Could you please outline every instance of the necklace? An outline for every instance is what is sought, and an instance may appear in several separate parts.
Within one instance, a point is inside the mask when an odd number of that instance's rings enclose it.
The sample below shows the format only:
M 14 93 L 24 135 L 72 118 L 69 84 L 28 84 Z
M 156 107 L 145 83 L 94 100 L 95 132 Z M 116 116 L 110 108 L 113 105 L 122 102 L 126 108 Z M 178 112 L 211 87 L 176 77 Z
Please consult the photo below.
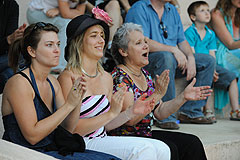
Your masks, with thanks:
M 88 74 L 87 73 L 81 66 L 81 71 L 87 76 L 90 78 L 94 78 L 97 77 L 98 73 L 97 67 L 96 70 L 96 74 L 92 76 Z
M 140 74 L 136 74 L 132 71 L 125 65 L 126 69 L 133 75 L 137 77 L 140 77 L 142 74 L 142 70 L 141 70 Z

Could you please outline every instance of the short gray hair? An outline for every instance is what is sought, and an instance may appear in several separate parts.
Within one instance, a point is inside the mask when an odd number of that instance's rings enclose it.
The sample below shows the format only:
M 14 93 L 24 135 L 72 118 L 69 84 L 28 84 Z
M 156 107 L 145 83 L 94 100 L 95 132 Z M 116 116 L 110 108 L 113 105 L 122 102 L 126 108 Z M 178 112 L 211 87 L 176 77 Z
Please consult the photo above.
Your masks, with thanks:
M 129 34 L 133 31 L 138 31 L 142 33 L 143 33 L 143 29 L 142 29 L 141 25 L 136 24 L 132 23 L 124 23 L 123 25 L 118 28 L 113 38 L 111 50 L 112 55 L 114 60 L 115 60 L 116 64 L 125 64 L 125 62 L 123 56 L 119 53 L 119 49 L 124 49 L 122 50 L 127 51 L 128 47 L 128 44 L 130 40 L 129 38 Z

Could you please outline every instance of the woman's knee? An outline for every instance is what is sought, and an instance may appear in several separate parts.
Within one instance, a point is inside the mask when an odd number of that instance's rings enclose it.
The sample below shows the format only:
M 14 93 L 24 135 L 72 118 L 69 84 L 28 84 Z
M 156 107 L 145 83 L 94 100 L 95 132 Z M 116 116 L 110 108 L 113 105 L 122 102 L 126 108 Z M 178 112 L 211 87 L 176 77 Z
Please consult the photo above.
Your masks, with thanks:
M 157 155 L 158 159 L 170 159 L 171 152 L 169 146 L 163 142 L 159 140 L 155 140 L 153 141 L 158 141 L 154 143 L 153 146 L 156 150 Z
M 141 156 L 147 155 L 148 159 L 152 159 L 150 158 L 157 159 L 163 159 L 165 160 L 170 159 L 170 149 L 167 144 L 166 144 L 163 142 L 159 140 L 150 139 L 146 139 L 146 140 L 142 146 L 142 148 L 138 151 L 144 154 Z M 146 153 L 143 153 L 144 152 Z

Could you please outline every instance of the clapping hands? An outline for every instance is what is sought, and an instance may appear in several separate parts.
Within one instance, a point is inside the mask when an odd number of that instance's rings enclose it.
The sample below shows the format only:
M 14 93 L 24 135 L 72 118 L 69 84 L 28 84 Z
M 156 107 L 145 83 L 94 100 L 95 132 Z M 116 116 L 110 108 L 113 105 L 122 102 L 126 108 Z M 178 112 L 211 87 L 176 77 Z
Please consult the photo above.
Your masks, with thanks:
M 135 102 L 133 106 L 133 114 L 138 115 L 146 115 L 148 114 L 154 109 L 155 101 L 154 99 L 149 100 L 145 100 L 147 96 L 147 93 L 144 93 L 143 95 L 138 98 Z
M 167 90 L 170 78 L 169 77 L 169 70 L 164 70 L 161 74 L 160 76 L 156 75 L 155 88 L 155 92 L 159 95 L 160 95 L 161 98 L 164 96 Z
M 82 77 L 79 77 L 76 81 L 74 77 L 72 77 L 72 80 L 74 83 L 71 90 L 70 91 L 67 98 L 67 103 L 74 107 L 74 108 L 78 106 L 80 103 L 81 105 L 82 99 L 86 91 L 86 80 L 84 76 L 80 76 Z
M 125 84 L 124 86 L 120 88 L 117 92 L 114 93 L 111 99 L 111 105 L 110 112 L 111 112 L 115 115 L 117 115 L 122 111 L 124 96 L 126 92 L 127 88 L 127 87 Z

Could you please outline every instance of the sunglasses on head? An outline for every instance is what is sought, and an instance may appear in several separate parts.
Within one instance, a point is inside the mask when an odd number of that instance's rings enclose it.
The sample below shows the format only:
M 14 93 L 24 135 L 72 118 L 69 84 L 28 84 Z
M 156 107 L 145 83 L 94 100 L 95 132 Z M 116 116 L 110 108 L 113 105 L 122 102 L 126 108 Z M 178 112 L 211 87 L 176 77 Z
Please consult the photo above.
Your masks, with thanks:
M 47 26 L 54 26 L 52 24 L 48 23 L 41 22 L 37 22 L 34 26 L 30 34 L 31 34 L 36 31 L 36 30 L 41 29 Z
M 168 38 L 168 34 L 166 28 L 166 27 L 162 21 L 160 22 L 160 26 L 163 32 L 163 36 L 166 40 Z

